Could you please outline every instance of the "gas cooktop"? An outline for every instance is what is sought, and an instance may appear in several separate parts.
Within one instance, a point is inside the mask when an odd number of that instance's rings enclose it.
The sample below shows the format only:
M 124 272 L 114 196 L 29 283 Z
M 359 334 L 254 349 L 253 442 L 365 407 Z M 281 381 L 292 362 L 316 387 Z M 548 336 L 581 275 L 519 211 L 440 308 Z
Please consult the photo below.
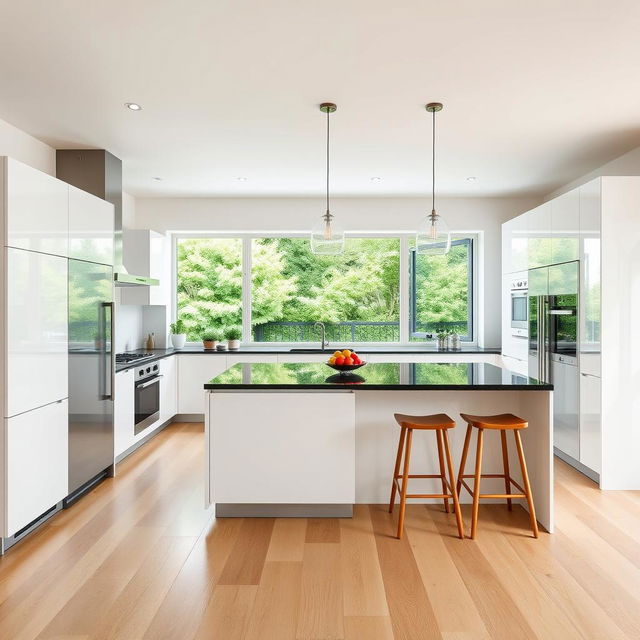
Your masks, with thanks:
M 126 352 L 124 353 L 116 354 L 115 359 L 116 359 L 116 363 L 121 364 L 140 361 L 153 357 L 154 354 L 150 353 L 130 353 Z

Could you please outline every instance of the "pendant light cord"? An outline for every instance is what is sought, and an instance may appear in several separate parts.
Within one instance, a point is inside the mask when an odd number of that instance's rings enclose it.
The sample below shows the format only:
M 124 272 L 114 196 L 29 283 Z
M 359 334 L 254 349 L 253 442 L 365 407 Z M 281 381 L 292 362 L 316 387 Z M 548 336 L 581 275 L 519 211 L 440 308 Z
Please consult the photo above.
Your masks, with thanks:
M 436 134 L 435 120 L 436 114 L 435 109 L 432 112 L 432 175 L 432 212 L 435 211 L 435 150 L 436 142 L 435 138 Z
M 330 163 L 330 112 L 328 108 L 326 112 L 327 120 L 326 151 L 326 214 L 329 214 L 329 191 L 330 187 L 329 185 Z

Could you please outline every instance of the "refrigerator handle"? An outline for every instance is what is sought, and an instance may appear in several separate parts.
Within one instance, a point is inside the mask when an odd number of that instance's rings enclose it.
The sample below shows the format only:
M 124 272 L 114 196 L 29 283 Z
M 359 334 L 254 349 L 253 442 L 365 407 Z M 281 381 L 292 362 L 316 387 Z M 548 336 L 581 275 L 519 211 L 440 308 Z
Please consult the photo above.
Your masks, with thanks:
M 104 302 L 101 304 L 103 311 L 109 310 L 109 336 L 107 335 L 107 323 L 103 321 L 103 348 L 106 353 L 108 343 L 109 341 L 109 357 L 104 364 L 108 367 L 107 374 L 104 381 L 109 380 L 109 389 L 105 388 L 105 394 L 101 397 L 105 400 L 114 400 L 115 375 L 114 350 L 114 302 Z
M 550 377 L 549 372 L 550 348 L 549 334 L 550 322 L 550 302 L 548 296 L 544 296 L 542 305 L 543 323 L 543 337 L 542 350 L 544 354 L 543 363 L 543 375 L 542 380 L 545 382 L 549 382 Z

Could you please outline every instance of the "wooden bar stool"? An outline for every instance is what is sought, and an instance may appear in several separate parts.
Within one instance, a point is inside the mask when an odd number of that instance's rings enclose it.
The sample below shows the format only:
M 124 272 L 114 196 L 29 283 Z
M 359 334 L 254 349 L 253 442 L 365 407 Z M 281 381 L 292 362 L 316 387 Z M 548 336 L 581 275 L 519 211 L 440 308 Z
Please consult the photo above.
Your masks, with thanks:
M 447 414 L 441 414 L 422 416 L 414 416 L 399 414 L 393 414 L 401 429 L 390 497 L 389 513 L 393 512 L 396 490 L 400 493 L 400 510 L 398 523 L 397 538 L 402 539 L 406 502 L 406 498 L 443 498 L 445 509 L 449 514 L 449 499 L 452 499 L 460 538 L 464 538 L 464 531 L 447 432 L 448 429 L 455 427 L 455 423 Z M 414 430 L 435 430 L 437 443 L 440 469 L 440 474 L 424 475 L 409 474 L 412 436 Z M 440 478 L 442 485 L 442 494 L 407 494 L 407 486 L 409 478 Z M 404 459 L 403 474 L 399 473 L 404 451 Z M 448 480 L 445 471 L 445 453 L 449 476 Z M 398 483 L 402 477 L 402 486 Z
M 471 540 L 476 537 L 479 500 L 485 498 L 503 498 L 507 500 L 508 509 L 512 510 L 512 498 L 526 498 L 528 504 L 531 527 L 535 539 L 539 535 L 531 489 L 520 435 L 519 431 L 528 427 L 528 422 L 512 414 L 504 414 L 484 416 L 461 414 L 462 418 L 467 422 L 467 427 L 457 485 L 458 493 L 462 485 L 473 497 L 471 535 Z M 502 448 L 503 466 L 504 474 L 481 474 L 484 429 L 500 431 Z M 521 468 L 524 488 L 511 478 L 509 470 L 509 464 L 506 433 L 508 430 L 513 432 Z M 505 494 L 480 494 L 480 484 L 481 478 L 504 478 L 505 484 Z M 464 472 L 473 428 L 477 428 L 477 440 L 475 470 L 474 475 L 465 475 Z M 474 486 L 471 490 L 464 478 L 474 478 Z M 521 493 L 515 494 L 511 493 L 511 485 L 515 486 Z

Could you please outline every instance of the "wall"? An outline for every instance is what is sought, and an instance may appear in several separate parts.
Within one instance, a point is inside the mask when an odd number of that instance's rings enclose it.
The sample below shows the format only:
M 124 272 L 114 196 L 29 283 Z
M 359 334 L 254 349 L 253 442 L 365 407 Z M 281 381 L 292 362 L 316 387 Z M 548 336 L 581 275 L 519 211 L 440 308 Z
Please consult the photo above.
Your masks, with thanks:
M 325 206 L 322 198 L 137 198 L 135 224 L 137 228 L 147 228 L 162 232 L 192 232 L 307 231 L 323 213 Z M 488 347 L 500 346 L 501 335 L 501 223 L 539 204 L 538 198 L 443 198 L 438 201 L 438 209 L 452 231 L 480 233 L 482 238 L 479 268 L 479 342 Z M 333 200 L 331 208 L 340 224 L 348 231 L 377 231 L 414 232 L 430 206 L 427 198 L 341 198 Z
M 0 119 L 0 156 L 9 156 L 48 174 L 55 175 L 55 149 L 17 128 L 5 121 Z
M 605 164 L 559 188 L 547 195 L 544 199 L 544 201 L 550 200 L 562 194 L 580 186 L 599 176 L 635 176 L 640 175 L 640 146 Z

